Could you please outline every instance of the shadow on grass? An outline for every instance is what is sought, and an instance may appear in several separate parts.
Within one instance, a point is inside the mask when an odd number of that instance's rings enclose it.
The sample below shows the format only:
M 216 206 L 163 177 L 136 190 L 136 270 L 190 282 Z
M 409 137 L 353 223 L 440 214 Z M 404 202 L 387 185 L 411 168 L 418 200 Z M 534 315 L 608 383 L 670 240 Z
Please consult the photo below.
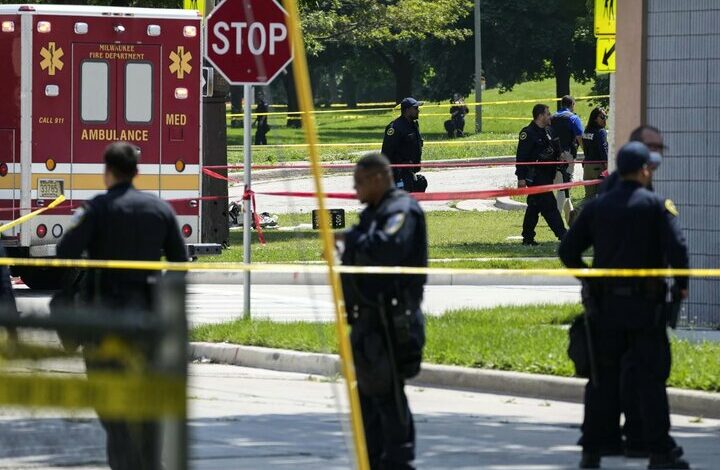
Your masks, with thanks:
M 431 247 L 430 252 L 431 256 L 451 253 L 456 257 L 459 255 L 465 255 L 469 257 L 476 256 L 489 256 L 521 258 L 528 257 L 555 257 L 557 253 L 558 242 L 539 242 L 538 246 L 523 246 L 520 241 L 514 242 L 485 243 L 473 242 L 443 243 L 437 244 Z

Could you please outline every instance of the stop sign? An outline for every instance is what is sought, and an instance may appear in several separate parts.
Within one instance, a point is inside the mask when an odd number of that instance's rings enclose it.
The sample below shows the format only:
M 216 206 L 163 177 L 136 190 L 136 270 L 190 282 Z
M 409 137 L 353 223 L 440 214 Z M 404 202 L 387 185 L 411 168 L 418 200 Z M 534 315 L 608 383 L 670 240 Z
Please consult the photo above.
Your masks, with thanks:
M 206 19 L 206 59 L 233 85 L 251 84 L 256 85 L 268 85 L 292 60 L 292 55 L 287 24 L 287 12 L 274 0 L 223 0 Z

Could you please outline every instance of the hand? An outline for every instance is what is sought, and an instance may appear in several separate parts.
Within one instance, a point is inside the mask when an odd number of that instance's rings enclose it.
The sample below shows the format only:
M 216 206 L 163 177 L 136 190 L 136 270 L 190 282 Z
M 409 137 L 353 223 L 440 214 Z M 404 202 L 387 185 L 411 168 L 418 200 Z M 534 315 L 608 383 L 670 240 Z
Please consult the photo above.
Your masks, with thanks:
M 339 232 L 334 232 L 334 238 L 335 242 L 344 242 L 345 240 L 345 232 L 343 231 L 337 231 Z
M 527 183 L 526 180 L 522 179 L 523 180 L 518 180 L 518 188 L 523 188 L 527 187 Z
M 689 293 L 688 289 L 681 289 L 680 293 L 681 299 L 685 300 L 686 299 L 688 298 Z

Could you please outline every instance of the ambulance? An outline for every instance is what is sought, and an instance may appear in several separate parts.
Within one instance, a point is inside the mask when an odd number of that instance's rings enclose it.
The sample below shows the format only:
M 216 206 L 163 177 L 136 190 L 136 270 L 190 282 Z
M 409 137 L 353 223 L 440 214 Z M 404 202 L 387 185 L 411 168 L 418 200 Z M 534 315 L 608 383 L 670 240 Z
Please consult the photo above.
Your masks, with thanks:
M 183 236 L 189 246 L 199 243 L 201 179 L 201 17 L 197 11 L 141 8 L 41 5 L 0 5 L 0 94 L 3 103 L 0 114 L 0 223 L 4 223 L 48 204 L 62 194 L 67 199 L 62 205 L 2 234 L 2 242 L 11 257 L 54 257 L 56 245 L 71 223 L 73 214 L 85 201 L 105 191 L 102 153 L 107 144 L 118 140 L 131 142 L 140 149 L 141 155 L 136 187 L 167 200 L 177 213 Z M 57 269 L 15 269 L 29 287 L 54 288 L 59 278 Z

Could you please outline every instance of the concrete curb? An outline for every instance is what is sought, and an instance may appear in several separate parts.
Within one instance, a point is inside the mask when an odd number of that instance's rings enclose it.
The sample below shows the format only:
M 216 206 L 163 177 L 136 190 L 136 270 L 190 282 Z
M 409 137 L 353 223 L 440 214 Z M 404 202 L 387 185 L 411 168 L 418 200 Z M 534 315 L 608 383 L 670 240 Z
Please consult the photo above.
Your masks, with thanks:
M 575 286 L 580 284 L 578 280 L 572 277 L 538 276 L 506 276 L 502 275 L 484 276 L 465 274 L 434 274 L 428 276 L 427 285 L 485 286 L 535 285 L 552 286 Z M 251 280 L 253 284 L 262 285 L 328 285 L 326 273 L 283 273 L 257 272 L 252 274 Z M 187 274 L 187 282 L 193 284 L 243 284 L 244 273 L 240 271 L 192 271 Z
M 478 369 L 430 364 L 424 363 L 421 374 L 410 382 L 415 385 L 422 385 L 443 388 L 460 388 L 485 393 L 494 393 L 578 403 L 582 402 L 586 380 L 582 379 L 523 373 Z M 340 373 L 339 357 L 335 355 L 302 352 L 219 343 L 190 343 L 190 355 L 193 360 L 208 359 L 213 362 L 247 367 L 308 374 L 330 376 Z M 673 413 L 691 416 L 701 416 L 707 418 L 720 419 L 720 393 L 715 393 L 668 388 L 668 396 Z
M 516 201 L 508 197 L 500 197 L 495 200 L 495 207 L 504 210 L 524 210 L 527 208 L 527 204 L 522 202 Z

